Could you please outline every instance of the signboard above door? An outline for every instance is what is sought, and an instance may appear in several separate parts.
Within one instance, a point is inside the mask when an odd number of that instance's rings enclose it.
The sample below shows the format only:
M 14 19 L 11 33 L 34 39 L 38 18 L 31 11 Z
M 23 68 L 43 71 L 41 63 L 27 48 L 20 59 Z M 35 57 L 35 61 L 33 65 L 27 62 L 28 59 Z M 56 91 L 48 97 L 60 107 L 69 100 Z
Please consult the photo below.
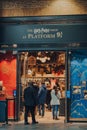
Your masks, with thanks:
M 71 23 L 73 24 L 30 24 L 32 25 L 28 24 L 24 25 L 25 24 L 16 24 L 18 25 L 12 24 L 7 24 L 5 25 L 1 24 L 0 27 L 0 44 L 15 44 L 13 43 L 20 44 L 37 44 L 35 43 L 42 44 L 46 43 L 49 44 L 55 43 L 57 44 L 62 43 L 60 44 L 67 43 L 74 43 L 87 42 L 87 26 L 86 22 L 85 24 L 77 24 Z M 79 44 L 78 45 L 79 47 Z

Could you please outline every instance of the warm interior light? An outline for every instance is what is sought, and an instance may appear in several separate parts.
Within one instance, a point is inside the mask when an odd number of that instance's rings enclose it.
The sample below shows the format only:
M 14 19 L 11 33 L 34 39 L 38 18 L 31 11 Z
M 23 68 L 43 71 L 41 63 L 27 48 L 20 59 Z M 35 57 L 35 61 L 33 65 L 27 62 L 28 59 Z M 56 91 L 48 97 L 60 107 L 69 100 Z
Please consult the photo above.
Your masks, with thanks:
M 39 60 L 43 63 L 44 63 L 48 60 L 50 60 L 50 57 L 48 56 L 47 55 L 48 52 L 38 52 L 37 60 Z
M 13 44 L 13 47 L 16 48 L 17 46 L 17 44 Z

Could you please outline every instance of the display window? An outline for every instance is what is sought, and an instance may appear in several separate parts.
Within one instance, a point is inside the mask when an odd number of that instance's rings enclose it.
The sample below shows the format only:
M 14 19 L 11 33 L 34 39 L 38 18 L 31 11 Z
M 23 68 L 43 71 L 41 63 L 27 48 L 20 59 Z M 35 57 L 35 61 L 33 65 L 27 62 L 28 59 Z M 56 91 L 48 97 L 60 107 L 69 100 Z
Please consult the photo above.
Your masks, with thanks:
M 80 50 L 78 51 L 71 51 L 70 58 L 70 86 L 71 96 L 70 100 L 71 98 L 70 105 L 70 120 L 83 121 L 81 120 L 85 121 L 86 120 L 87 122 L 87 111 L 86 113 L 87 107 L 87 55 L 85 49 L 84 51 L 80 51 Z
M 12 53 L 14 52 L 8 51 L 0 51 L 0 101 L 2 101 L 7 100 L 8 102 L 8 120 L 9 118 L 12 119 L 14 118 L 14 110 L 15 112 L 14 107 L 14 96 L 13 91 L 16 90 L 16 65 L 17 67 L 16 63 L 17 65 L 16 56 L 16 55 Z
M 52 89 L 55 84 L 59 84 L 61 92 L 62 97 L 65 97 L 65 52 L 61 51 L 32 51 L 28 52 L 21 52 L 21 64 L 22 62 L 21 67 L 22 69 L 21 74 L 21 78 L 22 86 L 26 87 L 28 83 L 31 79 L 31 81 L 42 82 L 40 81 L 44 80 L 47 87 L 48 88 Z M 24 69 L 25 67 L 25 71 Z

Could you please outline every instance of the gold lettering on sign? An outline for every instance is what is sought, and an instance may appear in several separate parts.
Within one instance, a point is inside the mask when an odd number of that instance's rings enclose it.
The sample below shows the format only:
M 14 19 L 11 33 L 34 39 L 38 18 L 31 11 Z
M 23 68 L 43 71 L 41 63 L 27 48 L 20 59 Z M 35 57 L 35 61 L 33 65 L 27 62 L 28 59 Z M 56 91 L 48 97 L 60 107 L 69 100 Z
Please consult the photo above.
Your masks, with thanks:
M 42 39 L 50 38 L 48 39 L 52 38 L 55 38 L 55 34 L 28 34 L 28 39 L 41 39 L 44 38 Z
M 26 31 L 28 32 L 22 36 L 22 39 L 49 39 L 62 38 L 63 36 L 63 32 L 61 31 L 58 30 L 60 29 L 56 29 L 42 28 L 36 28 L 32 29 L 28 29 Z
M 57 38 L 62 38 L 63 34 L 62 32 L 57 32 L 56 34 Z
M 21 38 L 26 39 L 28 37 L 25 35 Z

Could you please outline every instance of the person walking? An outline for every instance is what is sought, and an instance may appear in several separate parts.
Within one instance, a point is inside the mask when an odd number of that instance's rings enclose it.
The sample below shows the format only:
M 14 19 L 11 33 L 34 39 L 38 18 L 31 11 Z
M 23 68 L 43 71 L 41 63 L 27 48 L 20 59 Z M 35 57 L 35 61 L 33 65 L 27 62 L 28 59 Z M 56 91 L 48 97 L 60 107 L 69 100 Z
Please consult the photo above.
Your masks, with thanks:
M 47 90 L 45 84 L 45 82 L 42 82 L 40 88 L 39 86 L 38 97 L 38 105 L 39 115 L 43 117 L 45 113 L 45 108 L 46 98 Z
M 24 102 L 25 108 L 24 121 L 25 125 L 28 125 L 29 124 L 28 119 L 28 113 L 30 112 L 32 119 L 32 124 L 37 124 L 38 123 L 35 118 L 35 110 L 37 103 L 37 96 L 36 91 L 33 85 L 33 82 L 29 82 L 29 86 L 28 87 L 24 89 Z
M 53 119 L 54 119 L 58 120 L 59 118 L 58 119 L 59 114 L 58 110 L 59 112 L 60 99 L 61 95 L 59 90 L 60 89 L 56 87 L 58 86 L 54 86 L 51 92 L 51 103 L 50 101 L 52 108 L 52 115 Z

